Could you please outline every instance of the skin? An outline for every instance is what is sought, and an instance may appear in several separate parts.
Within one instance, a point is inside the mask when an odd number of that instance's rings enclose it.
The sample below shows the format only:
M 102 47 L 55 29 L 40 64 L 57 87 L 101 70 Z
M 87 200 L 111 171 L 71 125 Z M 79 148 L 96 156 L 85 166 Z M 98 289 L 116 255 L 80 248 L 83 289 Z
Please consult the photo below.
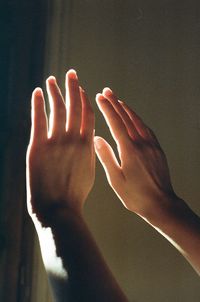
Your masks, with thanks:
M 35 226 L 38 236 L 45 268 L 47 272 L 53 292 L 55 301 L 110 301 L 128 301 L 107 266 L 83 218 L 83 208 L 94 182 L 95 166 L 95 150 L 104 168 L 109 183 L 127 209 L 137 214 L 150 224 L 171 242 L 191 264 L 198 273 L 200 272 L 200 219 L 174 192 L 171 182 L 166 157 L 151 129 L 146 126 L 139 116 L 124 103 L 120 101 L 110 89 L 106 88 L 96 98 L 99 109 L 103 114 L 113 137 L 117 145 L 120 161 L 118 162 L 110 145 L 101 137 L 94 137 L 94 114 L 86 94 L 79 85 L 78 79 L 75 71 L 69 70 L 66 76 L 66 93 L 65 102 L 54 77 L 47 78 L 47 91 L 51 112 L 48 126 L 43 93 L 41 89 L 35 88 L 32 97 L 32 124 L 30 141 L 27 152 L 27 205 L 29 214 Z
M 54 77 L 47 78 L 47 92 L 51 110 L 48 128 L 43 92 L 37 87 L 32 94 L 32 124 L 30 141 L 27 152 L 27 204 L 29 214 L 35 226 L 39 239 L 44 265 L 50 281 L 55 301 L 88 301 L 115 301 L 126 302 L 127 300 L 107 266 L 83 218 L 83 207 L 94 182 L 95 167 L 94 134 L 94 114 L 86 94 L 79 84 L 75 70 L 69 70 L 66 75 L 66 95 L 65 102 Z
M 95 137 L 95 150 L 104 169 L 110 185 L 126 208 L 140 216 L 158 231 L 175 246 L 190 263 L 199 275 L 200 273 L 200 259 L 199 255 L 200 247 L 200 218 L 188 207 L 184 201 L 175 194 L 171 182 L 166 157 L 153 131 L 146 126 L 139 116 L 124 103 L 120 101 L 110 88 L 105 88 L 101 94 L 97 94 L 96 98 L 97 104 L 104 117 L 117 146 L 118 154 L 119 152 L 120 164 L 116 158 L 114 152 L 109 144 L 101 137 Z
M 47 78 L 47 91 L 49 99 L 51 112 L 48 130 L 44 101 L 44 97 L 41 89 L 37 89 L 33 92 L 32 103 L 32 122 L 31 137 L 27 152 L 28 176 L 28 186 L 30 195 L 28 199 L 28 209 L 31 216 L 34 212 L 41 222 L 45 224 L 46 212 L 56 207 L 68 207 L 74 211 L 81 212 L 85 201 L 94 183 L 95 163 L 95 158 L 93 142 L 94 122 L 94 115 L 90 104 L 85 92 L 79 87 L 75 72 L 71 71 L 66 75 L 66 94 L 67 104 L 65 104 L 59 88 L 54 77 Z

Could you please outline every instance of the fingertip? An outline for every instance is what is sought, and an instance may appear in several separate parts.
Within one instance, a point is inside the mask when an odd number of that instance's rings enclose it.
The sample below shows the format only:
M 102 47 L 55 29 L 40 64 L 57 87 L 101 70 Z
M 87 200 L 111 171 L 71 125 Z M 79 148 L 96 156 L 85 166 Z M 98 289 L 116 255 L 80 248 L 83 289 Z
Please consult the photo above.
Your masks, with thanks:
M 113 92 L 109 87 L 105 87 L 102 92 L 102 94 L 106 96 L 107 95 L 113 94 Z
M 101 93 L 97 93 L 96 96 L 96 100 L 103 95 Z
M 67 78 L 77 80 L 78 79 L 77 72 L 73 69 L 69 69 L 66 74 L 66 76 Z
M 36 87 L 33 91 L 31 100 L 31 104 L 32 112 L 36 112 L 34 111 L 39 109 L 37 108 L 40 108 L 43 103 L 44 105 L 44 98 L 43 91 L 40 87 Z
M 46 83 L 49 84 L 55 84 L 56 82 L 56 78 L 55 77 L 51 75 L 52 76 L 50 76 L 46 79 Z
M 105 98 L 101 93 L 97 93 L 96 95 L 96 99 L 97 103 L 99 101 L 105 100 Z
M 36 87 L 33 91 L 32 95 L 37 97 L 38 96 L 43 96 L 43 92 L 41 88 L 40 87 Z

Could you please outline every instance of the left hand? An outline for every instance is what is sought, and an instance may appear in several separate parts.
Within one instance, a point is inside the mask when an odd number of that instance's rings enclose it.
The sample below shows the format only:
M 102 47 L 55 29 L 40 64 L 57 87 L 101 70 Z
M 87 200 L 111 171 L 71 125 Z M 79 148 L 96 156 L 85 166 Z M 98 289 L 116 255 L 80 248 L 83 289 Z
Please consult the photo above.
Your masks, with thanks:
M 120 161 L 119 163 L 110 145 L 101 137 L 95 137 L 95 146 L 96 152 L 105 170 L 107 177 L 109 183 L 126 208 L 146 219 L 160 218 L 162 214 L 167 212 L 169 208 L 173 207 L 177 198 L 172 186 L 166 157 L 155 135 L 151 129 L 145 125 L 141 118 L 123 102 L 119 101 L 116 95 L 110 89 L 105 88 L 102 94 L 98 94 L 96 99 L 99 107 L 109 127 L 111 133 L 117 145 Z
M 28 210 L 31 217 L 35 216 L 42 224 L 46 223 L 48 213 L 54 211 L 55 208 L 66 209 L 80 214 L 85 201 L 94 183 L 95 167 L 95 155 L 93 143 L 94 127 L 94 114 L 89 101 L 84 91 L 79 86 L 78 79 L 75 71 L 69 70 L 66 76 L 66 87 L 67 93 L 66 104 L 54 77 L 49 77 L 46 82 L 51 112 L 49 122 L 49 132 L 48 130 L 45 106 L 43 94 L 41 89 L 36 88 L 33 93 L 32 98 L 32 122 L 31 137 L 27 152 L 27 196 Z

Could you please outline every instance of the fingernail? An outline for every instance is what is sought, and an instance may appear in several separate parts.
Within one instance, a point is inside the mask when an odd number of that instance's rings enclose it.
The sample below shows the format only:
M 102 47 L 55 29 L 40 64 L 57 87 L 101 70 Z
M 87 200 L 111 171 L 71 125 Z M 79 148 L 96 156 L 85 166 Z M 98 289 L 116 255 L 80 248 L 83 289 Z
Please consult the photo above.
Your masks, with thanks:
M 103 90 L 103 94 L 106 93 L 104 94 L 109 93 L 113 93 L 113 92 L 109 87 L 105 87 Z
M 101 94 L 101 93 L 97 93 L 96 96 L 96 100 L 102 100 L 106 98 Z

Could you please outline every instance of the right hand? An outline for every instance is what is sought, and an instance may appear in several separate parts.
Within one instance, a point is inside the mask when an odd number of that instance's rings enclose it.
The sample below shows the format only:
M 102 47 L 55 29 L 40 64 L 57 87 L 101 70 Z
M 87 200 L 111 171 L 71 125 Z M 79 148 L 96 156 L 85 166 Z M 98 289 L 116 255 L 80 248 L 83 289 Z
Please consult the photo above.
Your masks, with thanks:
M 117 146 L 121 163 L 119 163 L 110 145 L 101 137 L 95 137 L 95 149 L 99 159 L 104 168 L 109 183 L 120 199 L 126 208 L 147 219 L 155 215 L 161 214 L 167 208 L 177 199 L 171 184 L 168 166 L 166 158 L 154 134 L 132 110 L 124 103 L 118 100 L 118 99 L 109 88 L 105 88 L 102 94 L 97 94 L 96 100 L 99 108 L 102 112 Z

